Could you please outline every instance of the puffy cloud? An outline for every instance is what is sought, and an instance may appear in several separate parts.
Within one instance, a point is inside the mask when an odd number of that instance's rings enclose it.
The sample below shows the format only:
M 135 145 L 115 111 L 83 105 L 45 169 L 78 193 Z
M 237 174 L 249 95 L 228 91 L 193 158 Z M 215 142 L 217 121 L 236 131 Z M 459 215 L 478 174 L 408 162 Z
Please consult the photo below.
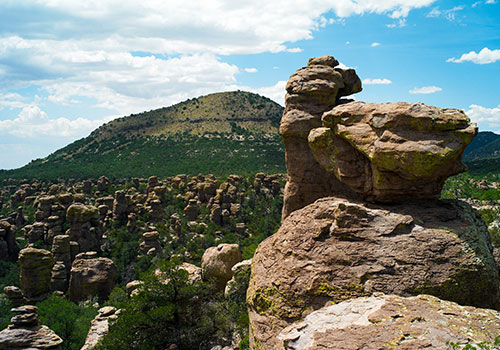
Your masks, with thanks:
M 65 118 L 50 119 L 45 112 L 35 105 L 30 105 L 22 109 L 17 118 L 10 120 L 0 121 L 0 135 L 9 135 L 21 138 L 46 137 L 59 138 L 77 138 L 85 136 L 97 127 L 114 118 L 112 117 L 105 118 L 101 120 L 91 120 L 83 118 L 79 118 L 72 120 Z
M 24 97 L 17 93 L 0 93 L 0 110 L 4 108 L 8 108 L 12 109 L 17 108 L 22 108 L 26 106 L 25 100 L 26 100 Z
M 369 78 L 367 78 L 362 81 L 362 83 L 365 85 L 385 85 L 392 84 L 392 81 L 388 79 L 385 78 L 381 79 L 377 78 L 373 79 Z
M 287 82 L 285 81 L 278 81 L 275 85 L 267 87 L 263 87 L 255 89 L 248 89 L 251 91 L 269 98 L 281 105 L 284 106 L 285 102 L 284 99 L 286 92 L 285 88 Z
M 500 104 L 498 107 L 490 108 L 485 107 L 478 105 L 469 105 L 469 110 L 466 111 L 466 114 L 470 117 L 471 121 L 478 123 L 479 127 L 482 131 L 487 131 L 485 130 L 500 132 Z
M 250 73 L 256 73 L 258 72 L 257 68 L 245 68 L 245 70 L 244 68 L 245 72 Z
M 424 86 L 426 87 L 415 88 L 409 91 L 410 94 L 430 94 L 442 91 L 442 88 L 435 86 Z
M 474 51 L 470 51 L 469 53 L 463 54 L 458 60 L 454 57 L 447 60 L 447 62 L 462 63 L 468 61 L 472 62 L 476 64 L 488 64 L 493 63 L 500 60 L 500 49 L 491 50 L 485 46 L 478 54 Z

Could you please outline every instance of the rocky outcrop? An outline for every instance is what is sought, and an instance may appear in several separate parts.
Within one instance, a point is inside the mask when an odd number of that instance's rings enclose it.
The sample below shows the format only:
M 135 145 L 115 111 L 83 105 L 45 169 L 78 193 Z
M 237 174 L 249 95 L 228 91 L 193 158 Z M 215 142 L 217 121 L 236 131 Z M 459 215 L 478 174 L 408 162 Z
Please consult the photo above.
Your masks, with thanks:
M 91 297 L 98 297 L 100 301 L 106 300 L 115 285 L 117 271 L 114 262 L 107 258 L 96 258 L 94 254 L 79 253 L 72 265 L 69 286 L 69 296 L 70 300 L 77 303 Z
M 247 297 L 250 321 L 250 343 L 252 349 L 301 348 L 292 344 L 301 337 L 292 332 L 285 342 L 279 343 L 278 336 L 285 327 L 329 303 L 336 303 L 381 292 L 406 297 L 422 294 L 430 294 L 442 299 L 476 307 L 500 309 L 500 280 L 489 233 L 480 216 L 465 202 L 438 199 L 442 186 L 447 177 L 464 170 L 460 159 L 466 146 L 477 133 L 477 129 L 462 111 L 409 103 L 377 104 L 342 101 L 338 98 L 360 90 L 359 80 L 354 71 L 335 70 L 336 62 L 331 56 L 311 59 L 307 67 L 298 70 L 288 81 L 285 113 L 281 122 L 280 132 L 285 143 L 288 177 L 284 195 L 283 221 L 280 230 L 260 244 L 252 261 L 252 271 Z M 343 348 L 322 343 L 318 348 L 336 349 Z M 350 339 L 353 344 L 364 336 Z
M 142 242 L 140 242 L 139 246 L 139 250 L 144 254 L 148 255 L 153 256 L 157 254 L 161 251 L 161 245 L 159 239 L 159 235 L 158 231 L 149 231 L 151 232 L 147 232 L 142 235 Z
M 258 341 L 265 343 L 269 333 L 265 330 L 272 324 L 278 328 L 287 324 L 286 320 L 299 320 L 308 309 L 321 307 L 327 301 L 337 302 L 378 292 L 407 296 L 425 293 L 463 304 L 500 309 L 500 281 L 487 229 L 480 218 L 468 204 L 456 201 L 445 201 L 426 206 L 410 205 L 368 205 L 337 198 L 325 198 L 291 214 L 284 222 L 278 232 L 260 244 L 253 259 L 253 268 L 248 297 L 255 335 Z
M 252 259 L 248 259 L 240 262 L 234 265 L 231 270 L 233 274 L 232 278 L 227 282 L 224 293 L 226 298 L 232 298 L 233 296 L 246 295 L 246 291 L 248 287 L 250 276 Z
M 50 293 L 51 271 L 54 264 L 53 256 L 50 251 L 29 247 L 20 251 L 19 255 L 20 277 L 20 285 L 23 291 L 25 298 L 29 301 L 41 301 Z
M 227 282 L 232 278 L 233 273 L 231 269 L 236 264 L 242 260 L 241 252 L 237 244 L 220 244 L 220 245 L 206 249 L 202 257 L 202 264 L 201 266 L 203 279 L 207 281 L 214 281 L 216 289 L 223 291 Z
M 311 129 L 321 127 L 321 118 L 323 113 L 342 103 L 341 97 L 350 95 L 361 91 L 361 82 L 354 70 L 350 69 L 345 70 L 338 67 L 338 61 L 331 56 L 324 56 L 309 60 L 308 65 L 296 71 L 290 78 L 286 87 L 285 108 L 280 127 L 280 134 L 283 139 L 286 155 L 287 179 L 284 196 L 283 217 L 287 216 L 292 212 L 305 206 L 320 198 L 337 194 L 349 194 L 351 191 L 340 183 L 334 176 L 330 176 L 316 161 L 309 147 L 307 138 Z
M 465 148 L 477 133 L 477 127 L 470 124 L 467 116 L 462 110 L 437 108 L 419 103 L 408 103 L 404 102 L 379 104 L 356 101 L 338 106 L 322 115 L 322 127 L 309 131 L 308 141 L 315 158 L 322 167 L 355 192 L 360 194 L 364 200 L 383 202 L 400 202 L 417 199 L 439 198 L 444 182 L 448 177 L 464 171 L 465 167 L 460 160 Z
M 109 328 L 109 322 L 116 319 L 119 313 L 114 307 L 107 306 L 99 309 L 98 311 L 98 315 L 91 321 L 91 325 L 84 344 L 80 350 L 89 350 L 93 349 L 102 338 L 107 335 Z
M 478 349 L 480 344 L 493 344 L 500 331 L 500 312 L 461 306 L 453 302 L 443 301 L 428 295 L 421 295 L 414 297 L 403 297 L 392 295 L 375 295 L 367 298 L 358 298 L 325 307 L 309 314 L 303 321 L 286 328 L 277 336 L 277 349 L 286 350 L 336 349 L 351 350 L 364 349 L 368 350 L 391 349 L 451 349 L 450 343 L 456 343 L 461 349 L 468 345 Z
M 46 326 L 39 325 L 37 314 L 37 307 L 30 305 L 26 305 L 18 308 L 14 308 L 10 311 L 16 314 L 11 319 L 12 324 L 0 332 L 0 349 L 11 350 L 17 349 L 36 350 L 59 350 L 62 343 L 62 339 Z

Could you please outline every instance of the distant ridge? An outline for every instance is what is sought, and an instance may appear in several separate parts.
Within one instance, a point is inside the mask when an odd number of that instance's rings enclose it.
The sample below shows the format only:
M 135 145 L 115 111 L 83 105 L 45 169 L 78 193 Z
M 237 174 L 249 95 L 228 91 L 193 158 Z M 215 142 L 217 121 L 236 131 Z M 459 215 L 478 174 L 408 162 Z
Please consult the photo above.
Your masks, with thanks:
M 61 178 L 73 178 L 78 179 L 105 176 L 113 178 L 128 177 L 169 176 L 181 173 L 191 174 L 210 173 L 221 176 L 233 173 L 249 174 L 262 171 L 270 173 L 285 172 L 284 157 L 284 149 L 278 131 L 283 107 L 267 98 L 250 92 L 235 91 L 212 94 L 187 100 L 172 106 L 115 119 L 93 131 L 88 137 L 78 140 L 43 159 L 37 159 L 18 169 L 10 170 L 0 170 L 0 179 L 15 178 L 50 180 Z

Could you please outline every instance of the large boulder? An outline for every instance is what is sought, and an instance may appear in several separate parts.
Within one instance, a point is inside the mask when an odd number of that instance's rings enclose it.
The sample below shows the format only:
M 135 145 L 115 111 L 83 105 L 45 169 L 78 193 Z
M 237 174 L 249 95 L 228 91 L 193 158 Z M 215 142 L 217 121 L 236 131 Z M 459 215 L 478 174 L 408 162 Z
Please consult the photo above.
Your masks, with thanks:
M 384 202 L 405 201 L 410 199 L 439 198 L 444 182 L 448 177 L 464 171 L 466 167 L 459 161 L 466 147 L 477 133 L 477 128 L 461 110 L 436 108 L 419 103 L 408 103 L 404 102 L 375 104 L 356 101 L 337 106 L 322 115 L 322 127 L 311 130 L 308 137 L 310 148 L 319 164 L 344 184 L 367 200 Z
M 5 220 L 0 220 L 0 260 L 8 260 L 15 261 L 17 257 L 19 250 L 18 246 L 15 239 L 15 233 L 13 228 L 9 222 Z
M 93 257 L 89 258 L 90 254 L 80 253 L 76 258 L 72 265 L 69 286 L 69 296 L 70 300 L 77 303 L 92 297 L 97 297 L 101 301 L 106 300 L 114 287 L 117 274 L 117 270 L 115 265 L 111 259 L 101 257 L 97 258 Z
M 283 221 L 280 230 L 260 244 L 253 259 L 251 280 L 247 294 L 253 341 L 267 349 L 272 349 L 279 332 L 292 321 L 301 319 L 305 314 L 330 302 L 337 303 L 351 298 L 370 295 L 376 292 L 406 296 L 421 294 L 430 294 L 466 305 L 500 309 L 500 287 L 499 272 L 492 253 L 493 249 L 487 229 L 480 217 L 468 204 L 458 201 L 431 202 L 427 204 L 385 205 L 365 204 L 338 198 L 323 198 L 293 213 Z
M 242 260 L 241 252 L 237 244 L 220 244 L 220 245 L 206 249 L 202 257 L 201 272 L 204 280 L 213 281 L 218 290 L 224 291 L 226 284 L 233 276 L 232 267 Z
M 20 285 L 23 291 L 25 298 L 29 301 L 38 301 L 42 300 L 50 293 L 51 271 L 54 264 L 53 256 L 50 251 L 29 247 L 20 251 L 19 255 L 20 277 Z
M 287 179 L 284 194 L 283 217 L 287 216 L 293 211 L 301 208 L 319 198 L 336 194 L 350 194 L 350 190 L 334 177 L 329 175 L 316 161 L 308 145 L 307 140 L 310 130 L 321 126 L 321 118 L 323 113 L 344 102 L 339 98 L 361 91 L 361 82 L 354 70 L 339 68 L 337 60 L 331 56 L 324 56 L 310 59 L 307 66 L 296 71 L 290 78 L 286 86 L 285 109 L 280 126 L 280 134 L 284 142 L 286 155 Z
M 500 313 L 493 310 L 462 306 L 427 295 L 421 295 L 413 297 L 401 297 L 393 295 L 377 295 L 370 297 L 352 299 L 338 304 L 326 306 L 308 315 L 303 321 L 285 328 L 277 337 L 278 341 L 276 349 L 287 350 L 340 349 L 344 350 L 415 349 L 451 349 L 451 343 L 457 344 L 459 349 L 465 349 L 468 344 L 473 349 L 484 349 L 478 344 L 493 344 L 500 331 Z

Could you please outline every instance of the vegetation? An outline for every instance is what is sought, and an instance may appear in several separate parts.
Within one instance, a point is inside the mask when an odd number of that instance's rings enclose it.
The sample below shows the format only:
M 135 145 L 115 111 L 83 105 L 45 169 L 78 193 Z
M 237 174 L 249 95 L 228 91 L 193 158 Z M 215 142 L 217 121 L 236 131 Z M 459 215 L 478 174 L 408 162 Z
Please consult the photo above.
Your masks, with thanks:
M 91 302 L 80 305 L 75 304 L 62 297 L 51 295 L 45 300 L 37 304 L 38 310 L 39 322 L 47 326 L 63 339 L 62 350 L 78 350 L 83 346 L 85 339 L 90 327 L 90 322 L 97 314 L 96 308 Z

